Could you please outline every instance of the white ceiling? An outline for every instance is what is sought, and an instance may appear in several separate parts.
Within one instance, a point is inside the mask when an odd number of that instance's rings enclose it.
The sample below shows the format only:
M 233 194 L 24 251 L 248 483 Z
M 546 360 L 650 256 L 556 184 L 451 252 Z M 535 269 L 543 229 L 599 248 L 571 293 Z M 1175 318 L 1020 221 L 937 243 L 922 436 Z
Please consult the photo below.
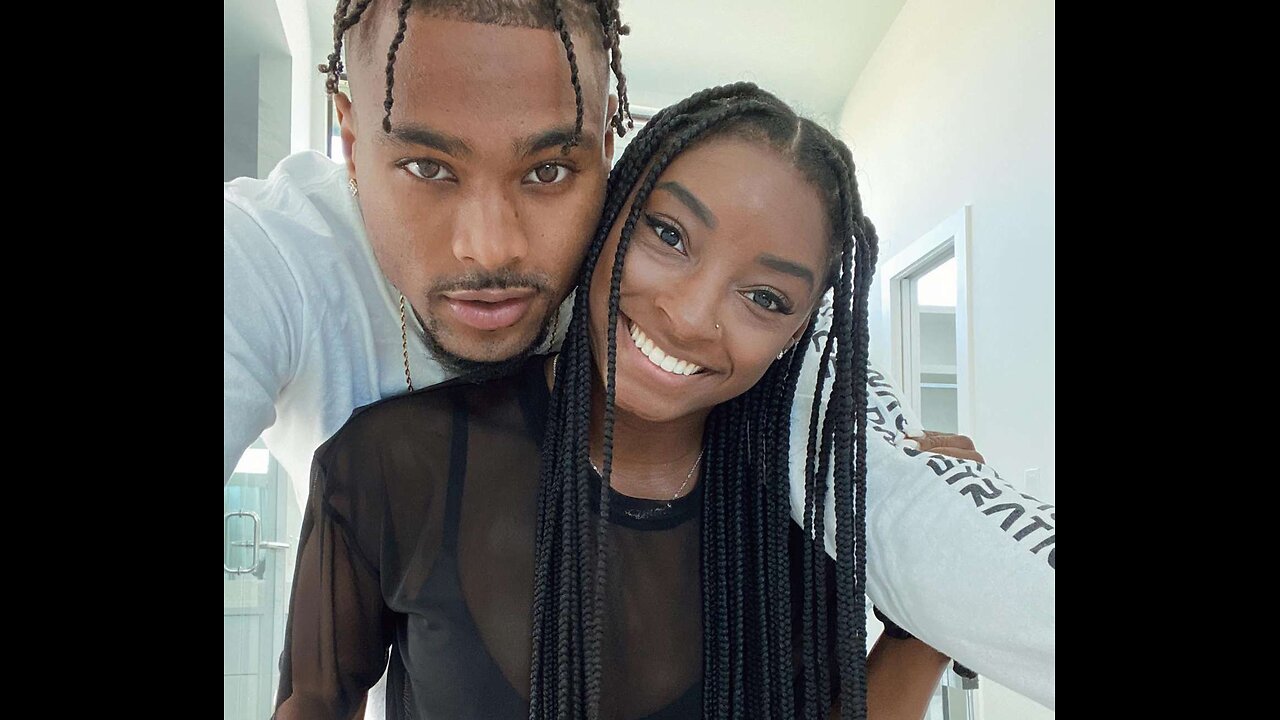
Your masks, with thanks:
M 833 126 L 850 90 L 906 0 L 621 0 L 622 19 L 633 31 L 622 40 L 623 62 L 632 105 L 660 108 L 705 87 L 748 79 L 781 96 L 804 114 Z M 336 3 L 332 0 L 306 0 L 312 37 L 312 65 L 322 63 L 332 48 L 332 17 Z M 246 3 L 250 0 L 224 0 L 229 5 Z M 276 3 L 256 1 L 269 8 Z
M 623 40 L 623 63 L 633 104 L 660 108 L 704 88 L 738 80 L 750 80 L 771 91 L 815 119 L 836 120 L 850 90 L 906 0 L 818 0 L 807 2 L 768 0 L 650 0 L 622 2 L 622 16 L 633 32 Z

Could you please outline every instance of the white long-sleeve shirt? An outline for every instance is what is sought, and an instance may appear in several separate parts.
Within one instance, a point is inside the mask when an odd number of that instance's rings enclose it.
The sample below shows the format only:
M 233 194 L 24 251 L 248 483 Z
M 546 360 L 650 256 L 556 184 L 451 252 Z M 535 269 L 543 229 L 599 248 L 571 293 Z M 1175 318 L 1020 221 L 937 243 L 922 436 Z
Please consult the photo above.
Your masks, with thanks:
M 341 427 L 357 407 L 406 391 L 397 293 L 380 270 L 366 236 L 356 200 L 347 192 L 345 168 L 310 150 L 285 158 L 265 180 L 241 178 L 224 184 L 224 480 L 230 476 L 243 451 L 260 435 L 295 484 L 298 499 L 304 501 L 315 449 Z M 1019 492 L 985 465 L 914 451 L 900 440 L 921 430 L 900 404 L 886 378 L 872 368 L 867 443 L 867 595 L 881 611 L 922 640 L 970 668 L 1051 708 L 1055 705 L 1055 632 L 1054 507 Z M 805 447 L 818 355 L 811 343 L 792 414 L 792 515 L 799 522 L 803 513 Z M 427 352 L 416 316 L 409 312 L 408 354 L 415 387 L 427 387 L 452 376 Z M 826 548 L 834 555 L 834 501 L 827 497 Z

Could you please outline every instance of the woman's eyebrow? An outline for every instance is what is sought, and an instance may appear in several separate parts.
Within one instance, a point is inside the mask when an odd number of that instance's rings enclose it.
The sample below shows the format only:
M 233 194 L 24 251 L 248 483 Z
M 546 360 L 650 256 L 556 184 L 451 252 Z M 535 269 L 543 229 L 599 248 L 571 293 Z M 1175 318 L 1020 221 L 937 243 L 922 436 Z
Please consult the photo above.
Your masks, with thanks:
M 706 225 L 711 229 L 715 229 L 717 225 L 717 220 L 713 213 L 686 188 L 677 182 L 673 181 L 665 181 L 658 185 L 658 189 L 664 189 L 671 193 L 684 204 Z
M 758 263 L 775 270 L 806 280 L 809 283 L 811 291 L 814 284 L 814 275 L 812 271 L 804 266 L 767 253 L 759 254 L 756 259 Z

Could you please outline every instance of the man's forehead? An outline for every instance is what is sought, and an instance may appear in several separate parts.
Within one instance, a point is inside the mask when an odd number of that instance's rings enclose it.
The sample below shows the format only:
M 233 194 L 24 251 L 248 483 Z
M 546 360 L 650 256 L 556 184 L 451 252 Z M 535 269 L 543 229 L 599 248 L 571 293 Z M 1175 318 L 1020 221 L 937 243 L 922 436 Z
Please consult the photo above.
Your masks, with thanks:
M 577 108 L 569 65 L 559 35 L 546 30 L 479 23 L 411 14 L 407 19 L 407 31 L 397 50 L 393 79 L 391 120 L 392 134 L 377 133 L 376 143 L 408 149 L 430 147 L 455 157 L 473 156 L 523 158 L 553 145 L 550 139 L 568 130 L 571 138 Z M 602 50 L 597 61 L 586 64 L 579 54 L 578 77 L 583 93 L 582 150 L 601 149 L 608 102 L 609 71 Z M 348 68 L 352 100 L 362 128 L 380 128 L 387 91 L 386 63 L 367 61 Z
M 544 2 L 440 2 L 413 2 L 405 18 L 406 28 L 400 43 L 401 48 L 416 34 L 423 32 L 420 28 L 449 27 L 454 32 L 464 32 L 468 27 L 478 31 L 483 28 L 539 31 L 553 37 L 561 46 L 561 54 L 565 51 L 548 4 Z M 359 22 L 346 33 L 347 64 L 372 65 L 385 68 L 387 53 L 399 31 L 396 3 L 388 0 L 375 0 L 372 6 L 367 9 Z M 584 3 L 562 1 L 564 28 L 570 37 L 580 70 L 603 68 L 607 74 L 608 59 L 601 27 L 595 9 Z
M 557 25 L 552 3 L 545 0 L 488 0 L 484 2 L 473 0 L 414 0 L 410 3 L 409 15 L 422 15 L 443 19 L 491 25 L 551 30 Z M 602 25 L 595 3 L 578 0 L 560 0 L 558 4 L 563 22 L 578 44 L 585 37 L 590 37 L 593 47 L 603 47 Z M 390 28 L 395 31 L 399 0 L 373 0 L 361 22 L 349 32 L 349 41 L 359 44 L 367 40 L 371 34 Z
M 571 77 L 571 69 L 559 34 L 549 30 L 438 17 L 425 13 L 411 13 L 406 19 L 406 31 L 397 49 L 392 78 L 395 106 L 400 107 L 402 102 L 417 105 L 431 95 L 438 103 L 468 106 L 472 113 L 489 104 L 510 105 L 510 113 L 564 105 L 575 106 Z M 605 50 L 583 52 L 585 43 L 575 42 L 576 65 L 587 119 L 601 119 L 607 102 L 609 71 Z M 381 106 L 387 86 L 387 64 L 384 53 L 379 59 L 370 58 L 347 65 L 353 96 Z M 394 19 L 374 42 L 393 42 Z

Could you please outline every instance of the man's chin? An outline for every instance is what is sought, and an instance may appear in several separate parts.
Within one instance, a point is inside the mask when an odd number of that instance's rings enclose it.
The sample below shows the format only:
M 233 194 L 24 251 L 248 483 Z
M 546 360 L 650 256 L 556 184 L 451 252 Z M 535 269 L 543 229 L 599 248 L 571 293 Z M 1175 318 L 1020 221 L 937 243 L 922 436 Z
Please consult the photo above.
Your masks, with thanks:
M 531 334 L 526 331 L 520 333 L 520 337 L 506 338 L 502 340 L 472 340 L 450 333 L 446 338 L 427 329 L 424 339 L 429 351 L 446 369 L 471 380 L 478 381 L 510 374 L 520 367 L 544 341 L 549 333 L 549 328 L 543 327 L 540 331 Z

